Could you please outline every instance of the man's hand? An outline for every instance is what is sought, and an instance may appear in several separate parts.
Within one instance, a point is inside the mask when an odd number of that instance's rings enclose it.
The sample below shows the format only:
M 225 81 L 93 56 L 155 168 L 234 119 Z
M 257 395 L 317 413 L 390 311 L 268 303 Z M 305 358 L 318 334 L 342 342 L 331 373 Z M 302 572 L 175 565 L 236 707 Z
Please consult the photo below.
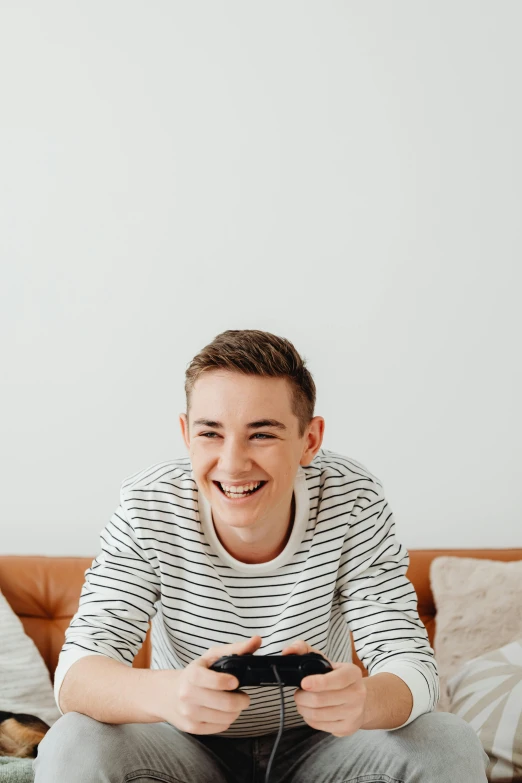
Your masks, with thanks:
M 158 680 L 154 697 L 156 704 L 160 702 L 158 712 L 161 721 L 167 721 L 182 731 L 194 734 L 211 734 L 225 731 L 238 717 L 242 710 L 249 706 L 250 700 L 248 694 L 241 692 L 229 693 L 238 687 L 238 680 L 235 676 L 210 670 L 209 667 L 222 656 L 236 654 L 253 654 L 262 644 L 261 636 L 255 636 L 246 641 L 210 648 L 203 656 L 189 664 L 185 669 L 178 671 L 166 670 L 161 673 L 162 677 Z
M 325 674 L 306 676 L 301 683 L 301 688 L 296 690 L 294 697 L 298 711 L 309 726 L 320 731 L 328 732 L 338 737 L 351 735 L 361 728 L 364 721 L 367 690 L 362 681 L 362 673 L 357 665 L 350 663 L 336 663 L 329 661 L 334 671 Z M 281 654 L 304 654 L 312 652 L 319 652 L 302 640 L 297 640 L 283 650 Z

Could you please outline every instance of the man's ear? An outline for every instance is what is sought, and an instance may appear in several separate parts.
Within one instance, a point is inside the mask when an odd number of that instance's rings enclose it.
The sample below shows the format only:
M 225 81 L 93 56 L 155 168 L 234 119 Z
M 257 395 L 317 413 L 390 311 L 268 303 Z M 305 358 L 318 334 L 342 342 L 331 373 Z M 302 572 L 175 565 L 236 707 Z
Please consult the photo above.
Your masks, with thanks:
M 181 413 L 179 417 L 180 424 L 182 436 L 186 445 L 187 449 L 191 450 L 190 449 L 189 429 L 187 416 L 185 413 Z
M 323 440 L 325 425 L 325 421 L 323 417 L 319 416 L 315 416 L 310 423 L 307 434 L 305 436 L 305 445 L 300 462 L 301 465 L 306 466 L 310 464 L 320 449 Z

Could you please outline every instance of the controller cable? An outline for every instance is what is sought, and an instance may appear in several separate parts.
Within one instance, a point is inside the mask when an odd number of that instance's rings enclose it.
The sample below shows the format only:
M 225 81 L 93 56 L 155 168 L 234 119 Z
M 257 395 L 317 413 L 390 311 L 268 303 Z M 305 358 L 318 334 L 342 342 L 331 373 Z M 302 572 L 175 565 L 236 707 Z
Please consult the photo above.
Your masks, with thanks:
M 285 716 L 284 694 L 283 685 L 275 664 L 272 664 L 271 668 L 272 668 L 275 677 L 279 685 L 281 701 L 280 708 L 280 724 L 279 729 L 268 763 L 265 776 L 265 783 L 269 783 L 269 778 L 272 765 L 279 742 L 281 738 L 284 726 Z

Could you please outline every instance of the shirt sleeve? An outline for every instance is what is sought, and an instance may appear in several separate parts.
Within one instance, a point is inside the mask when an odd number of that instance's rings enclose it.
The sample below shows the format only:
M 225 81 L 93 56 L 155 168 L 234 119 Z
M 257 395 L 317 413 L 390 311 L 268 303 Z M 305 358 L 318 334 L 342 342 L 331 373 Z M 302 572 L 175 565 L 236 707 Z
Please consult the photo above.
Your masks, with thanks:
M 59 692 L 66 673 L 73 663 L 83 657 L 91 655 L 103 655 L 130 666 L 145 639 L 150 621 L 157 612 L 156 603 L 160 598 L 160 579 L 147 556 L 147 552 L 137 535 L 125 506 L 123 491 L 120 491 L 120 504 L 100 534 L 101 551 L 85 573 L 85 580 L 81 591 L 78 610 L 73 617 L 65 634 L 65 640 L 60 653 L 54 679 L 54 695 L 59 711 L 63 715 L 59 702 Z
M 382 485 L 376 480 L 358 495 L 352 512 L 353 520 L 346 535 L 339 569 L 337 586 L 341 610 L 351 630 L 357 654 L 371 676 L 383 672 L 393 673 L 404 681 L 412 693 L 413 705 L 409 718 L 399 728 L 408 724 L 420 715 L 433 710 L 439 698 L 439 681 L 437 667 L 426 629 L 419 617 L 417 609 L 417 596 L 413 586 L 406 576 L 409 560 L 409 553 L 396 538 L 393 514 L 384 496 Z

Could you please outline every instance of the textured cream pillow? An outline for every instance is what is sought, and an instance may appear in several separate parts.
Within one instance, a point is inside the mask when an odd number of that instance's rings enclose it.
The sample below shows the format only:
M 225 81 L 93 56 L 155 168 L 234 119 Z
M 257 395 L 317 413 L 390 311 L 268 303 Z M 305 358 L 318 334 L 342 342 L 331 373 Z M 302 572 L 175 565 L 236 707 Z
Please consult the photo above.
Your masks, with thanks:
M 450 711 L 464 719 L 474 728 L 490 758 L 487 772 L 488 780 L 497 783 L 522 779 L 522 638 L 497 650 L 485 654 L 467 663 L 448 683 Z
M 439 670 L 441 696 L 437 711 L 449 711 L 449 701 L 447 691 L 447 681 L 468 661 L 522 637 L 522 561 L 507 562 L 463 557 L 438 557 L 431 562 L 430 579 L 436 610 L 436 628 L 434 640 L 434 651 Z
M 31 714 L 41 719 L 51 726 L 61 717 L 55 701 L 50 675 L 45 663 L 32 639 L 26 635 L 22 623 L 0 591 L 0 711 Z

